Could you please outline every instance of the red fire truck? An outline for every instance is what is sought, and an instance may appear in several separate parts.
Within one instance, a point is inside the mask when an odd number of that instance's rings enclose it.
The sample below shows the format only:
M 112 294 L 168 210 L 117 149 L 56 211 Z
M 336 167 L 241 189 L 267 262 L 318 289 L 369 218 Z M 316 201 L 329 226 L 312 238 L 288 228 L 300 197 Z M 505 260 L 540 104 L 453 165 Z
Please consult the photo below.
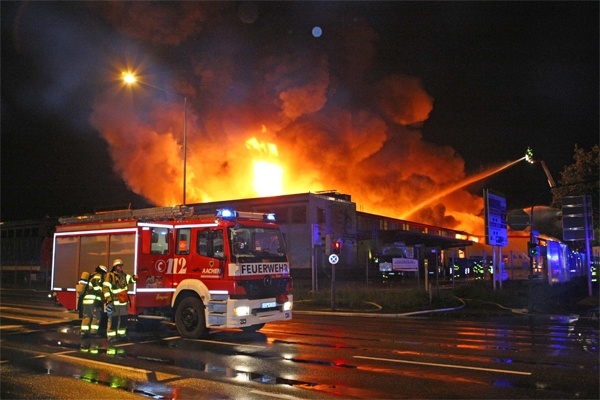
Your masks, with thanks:
M 138 280 L 129 291 L 130 303 L 130 316 L 140 321 L 154 321 L 165 319 L 174 322 L 182 337 L 199 338 L 211 328 L 240 328 L 247 331 L 255 331 L 263 327 L 265 323 L 292 319 L 292 285 L 284 238 L 276 223 L 274 214 L 242 212 L 223 209 L 209 215 L 196 215 L 192 206 L 173 206 L 108 212 L 60 218 L 54 237 L 51 287 L 59 303 L 71 311 L 77 308 L 76 284 L 82 272 L 94 270 L 97 265 L 106 265 L 110 270 L 113 258 L 124 260 L 124 272 L 138 276 Z

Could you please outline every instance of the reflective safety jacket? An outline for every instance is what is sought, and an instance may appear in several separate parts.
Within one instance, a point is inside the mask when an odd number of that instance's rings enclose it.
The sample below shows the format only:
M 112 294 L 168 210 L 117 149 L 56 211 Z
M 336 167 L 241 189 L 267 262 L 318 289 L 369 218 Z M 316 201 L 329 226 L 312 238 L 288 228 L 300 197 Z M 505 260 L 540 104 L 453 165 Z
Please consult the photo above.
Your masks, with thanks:
M 94 305 L 98 307 L 102 306 L 102 302 L 103 298 L 102 296 L 103 286 L 103 282 L 104 278 L 102 274 L 98 273 L 93 273 L 89 278 L 87 283 L 87 287 L 82 302 L 83 305 Z
M 128 285 L 136 281 L 132 275 L 127 274 L 124 272 L 119 273 L 115 271 L 106 274 L 102 288 L 104 299 L 106 303 L 114 302 L 114 306 L 123 305 L 127 305 L 128 301 L 127 297 L 124 297 L 119 300 L 119 293 L 123 292 L 126 294 L 128 289 Z

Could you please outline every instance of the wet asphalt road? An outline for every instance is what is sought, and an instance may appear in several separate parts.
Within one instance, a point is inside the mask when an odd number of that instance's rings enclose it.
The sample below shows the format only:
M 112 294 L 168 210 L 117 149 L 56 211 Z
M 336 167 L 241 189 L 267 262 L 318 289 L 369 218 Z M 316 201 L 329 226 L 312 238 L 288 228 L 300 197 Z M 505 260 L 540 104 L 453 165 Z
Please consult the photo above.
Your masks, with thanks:
M 598 330 L 593 328 L 579 330 L 572 319 L 524 316 L 482 320 L 456 320 L 431 317 L 393 318 L 342 316 L 314 313 L 297 313 L 291 322 L 270 324 L 258 333 L 246 333 L 234 330 L 212 331 L 208 338 L 199 340 L 182 340 L 170 325 L 164 324 L 156 331 L 130 330 L 130 341 L 110 346 L 105 339 L 80 340 L 77 315 L 54 305 L 45 298 L 3 291 L 0 308 L 1 338 L 0 370 L 2 375 L 2 399 L 133 398 L 205 399 L 326 398 L 512 398 L 599 398 Z

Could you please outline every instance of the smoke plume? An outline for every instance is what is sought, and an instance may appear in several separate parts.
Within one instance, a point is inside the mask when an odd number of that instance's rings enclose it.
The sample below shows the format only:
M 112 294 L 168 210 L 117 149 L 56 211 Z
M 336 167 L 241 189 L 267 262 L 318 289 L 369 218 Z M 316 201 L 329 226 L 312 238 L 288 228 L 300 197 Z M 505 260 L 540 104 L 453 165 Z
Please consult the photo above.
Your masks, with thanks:
M 183 2 L 179 3 L 111 2 L 92 5 L 108 22 L 137 45 L 140 51 L 160 48 L 160 53 L 143 65 L 134 66 L 142 75 L 140 81 L 166 89 L 163 93 L 142 84 L 114 93 L 97 93 L 91 122 L 108 143 L 115 169 L 131 189 L 157 205 L 180 204 L 183 185 L 183 96 L 187 97 L 187 203 L 262 196 L 258 183 L 281 178 L 279 195 L 333 189 L 350 194 L 360 210 L 395 217 L 415 207 L 428 198 L 465 178 L 465 162 L 453 148 L 429 143 L 423 138 L 420 128 L 427 123 L 435 102 L 419 78 L 399 71 L 384 73 L 372 63 L 376 53 L 377 35 L 361 18 L 349 17 L 324 25 L 322 38 L 311 37 L 309 25 L 292 25 L 280 28 L 279 34 L 265 35 L 270 13 L 258 7 L 242 10 L 233 9 L 235 3 Z M 408 220 L 480 233 L 483 200 L 462 188 L 414 213 Z M 280 177 L 269 175 L 269 165 L 279 168 Z M 257 171 L 257 162 L 264 168 L 263 177 Z M 169 75 L 155 73 L 167 70 Z

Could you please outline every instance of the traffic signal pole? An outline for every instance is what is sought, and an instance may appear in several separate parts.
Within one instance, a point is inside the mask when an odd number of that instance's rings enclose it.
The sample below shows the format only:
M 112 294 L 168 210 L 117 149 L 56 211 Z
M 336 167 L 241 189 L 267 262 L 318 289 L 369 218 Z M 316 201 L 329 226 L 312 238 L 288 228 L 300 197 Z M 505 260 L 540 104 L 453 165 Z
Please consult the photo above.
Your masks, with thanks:
M 335 307 L 336 301 L 335 291 L 336 287 L 336 263 L 331 263 L 331 310 L 334 311 L 336 310 L 336 305 Z

